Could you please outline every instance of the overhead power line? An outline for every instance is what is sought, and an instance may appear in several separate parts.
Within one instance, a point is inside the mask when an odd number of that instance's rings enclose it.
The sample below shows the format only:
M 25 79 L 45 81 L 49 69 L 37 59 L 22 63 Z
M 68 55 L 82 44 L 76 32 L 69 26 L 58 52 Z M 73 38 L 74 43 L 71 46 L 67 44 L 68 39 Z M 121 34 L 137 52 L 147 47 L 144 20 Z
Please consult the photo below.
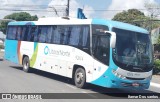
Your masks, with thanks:
M 21 4 L 23 5 L 15 4 L 6 4 L 2 6 L 15 7 L 48 7 L 52 6 L 57 7 L 66 7 L 68 5 L 29 5 Z
M 0 8 L 0 10 L 9 11 L 34 11 L 47 12 L 56 12 L 54 11 L 41 9 L 20 9 L 22 10 L 18 9 L 12 9 L 4 8 Z M 55 11 L 58 12 L 65 12 L 63 11 Z
M 65 5 L 34 5 L 20 4 L 6 4 L 2 6 L 4 6 L 13 7 L 11 6 L 16 7 L 47 7 L 45 8 L 50 7 L 56 7 L 54 8 L 59 7 L 66 7 L 67 8 L 66 11 L 67 12 L 70 10 L 70 0 L 67 0 L 67 4 Z M 125 8 L 121 9 L 108 9 L 108 10 L 104 8 L 105 9 L 93 9 L 95 10 L 87 9 L 83 9 L 86 11 L 101 11 L 99 12 L 104 11 L 122 11 L 129 10 Z M 143 10 L 154 9 L 160 9 L 160 7 L 151 7 L 147 9 L 141 8 L 137 9 L 139 10 Z M 75 9 L 76 8 L 72 8 L 71 6 L 71 9 Z M 68 8 L 68 11 L 67 10 Z
M 70 1 L 71 0 L 67 0 L 67 4 L 65 5 L 32 5 L 20 4 L 22 5 L 14 4 L 6 4 L 3 6 L 13 7 L 11 6 L 16 7 L 24 7 L 22 8 L 27 7 L 31 8 L 32 6 L 32 8 L 39 7 L 39 8 L 42 7 L 51 8 L 52 7 L 56 8 L 57 7 L 66 7 L 66 11 L 65 11 L 67 15 L 69 11 L 71 9 L 76 9 L 71 7 L 70 9 Z M 84 9 L 84 11 L 95 11 L 99 12 L 112 11 L 116 12 L 117 11 L 125 11 L 129 9 L 93 9 L 95 10 L 88 9 Z M 157 8 L 151 7 L 148 9 L 160 9 L 160 7 L 155 7 Z M 136 9 L 139 10 L 149 10 L 147 9 L 139 8 L 141 9 Z
M 19 9 L 5 8 L 0 8 L 0 10 L 11 11 L 40 11 L 44 12 L 42 11 L 47 12 L 55 12 L 55 11 L 54 9 L 54 11 L 51 11 L 43 9 Z M 88 11 L 89 13 L 89 11 L 102 12 L 108 12 L 109 11 L 113 12 L 122 11 L 126 11 L 124 10 L 94 10 L 84 9 L 84 11 Z M 64 10 L 57 10 L 56 8 L 56 11 L 57 12 L 67 12 L 63 9 Z M 68 9 L 71 10 L 75 10 L 75 7 L 74 9 L 72 8 Z M 137 9 L 140 10 L 148 10 L 146 9 Z M 55 9 L 55 8 L 56 7 L 47 7 L 50 8 L 54 8 Z M 47 9 L 47 8 L 46 7 L 46 9 Z

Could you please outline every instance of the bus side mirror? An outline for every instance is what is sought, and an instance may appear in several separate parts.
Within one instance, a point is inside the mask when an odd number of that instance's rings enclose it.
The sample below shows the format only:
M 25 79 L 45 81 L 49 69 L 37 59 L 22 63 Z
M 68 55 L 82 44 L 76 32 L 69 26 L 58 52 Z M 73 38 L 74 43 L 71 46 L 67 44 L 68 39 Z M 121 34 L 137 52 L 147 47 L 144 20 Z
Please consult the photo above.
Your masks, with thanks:
M 116 42 L 116 33 L 114 32 L 109 31 L 105 31 L 105 33 L 110 35 L 111 36 L 110 41 L 110 46 L 111 48 L 115 48 Z

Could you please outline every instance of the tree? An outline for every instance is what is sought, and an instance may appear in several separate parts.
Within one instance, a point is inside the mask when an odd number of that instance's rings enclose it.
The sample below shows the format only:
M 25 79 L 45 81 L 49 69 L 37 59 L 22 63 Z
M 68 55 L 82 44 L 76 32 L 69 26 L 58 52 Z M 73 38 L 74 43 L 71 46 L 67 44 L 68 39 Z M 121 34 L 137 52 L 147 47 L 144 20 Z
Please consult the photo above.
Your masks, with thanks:
M 5 16 L 4 19 L 9 19 L 19 21 L 33 21 L 38 20 L 38 19 L 37 15 L 31 16 L 29 13 L 25 12 L 21 12 L 19 13 L 15 13 Z M 7 24 L 11 21 L 1 21 L 0 25 L 0 29 L 5 35 L 6 33 Z
M 160 4 L 156 3 L 152 3 L 147 1 L 145 3 L 145 7 L 148 12 L 150 15 L 149 14 L 150 18 L 150 22 L 151 28 L 150 26 L 151 30 L 155 28 L 160 27 L 160 20 L 156 19 L 156 16 L 157 18 L 160 14 Z
M 145 2 L 145 7 L 150 14 L 151 17 L 154 18 L 156 18 L 159 14 L 160 16 L 160 4 L 156 3 Z
M 128 23 L 141 27 L 145 28 L 151 31 L 151 27 L 152 29 L 154 28 L 158 28 L 156 27 L 160 26 L 160 23 L 158 22 L 151 23 L 157 19 L 152 19 L 149 17 L 144 15 L 144 13 L 136 9 L 129 9 L 128 11 L 124 11 L 120 13 L 116 14 L 112 20 L 120 21 L 123 22 Z
M 112 20 L 120 21 L 123 22 L 128 23 L 139 26 L 145 26 L 145 24 L 143 23 L 137 23 L 138 21 L 143 20 L 144 20 L 144 21 L 149 19 L 149 17 L 146 17 L 143 12 L 140 11 L 136 9 L 129 9 L 128 11 L 124 11 L 120 13 L 116 14 Z

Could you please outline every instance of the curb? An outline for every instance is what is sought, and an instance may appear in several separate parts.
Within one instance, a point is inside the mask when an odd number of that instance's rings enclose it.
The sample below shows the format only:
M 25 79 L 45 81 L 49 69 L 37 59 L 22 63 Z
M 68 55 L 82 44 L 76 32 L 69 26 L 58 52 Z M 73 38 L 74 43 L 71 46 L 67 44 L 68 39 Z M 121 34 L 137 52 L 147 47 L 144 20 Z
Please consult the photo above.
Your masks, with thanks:
M 160 84 L 152 82 L 151 81 L 150 86 L 151 86 L 155 87 L 160 88 Z

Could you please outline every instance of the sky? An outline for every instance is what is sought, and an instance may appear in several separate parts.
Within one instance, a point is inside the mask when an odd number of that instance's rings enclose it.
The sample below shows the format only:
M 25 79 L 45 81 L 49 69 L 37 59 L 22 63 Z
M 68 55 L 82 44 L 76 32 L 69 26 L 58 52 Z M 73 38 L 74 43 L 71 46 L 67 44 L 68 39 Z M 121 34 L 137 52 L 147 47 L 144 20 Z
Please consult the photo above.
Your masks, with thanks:
M 83 10 L 87 18 L 99 18 L 108 19 L 112 19 L 116 13 L 121 12 L 124 10 L 133 9 L 131 8 L 139 9 L 147 15 L 149 15 L 149 14 L 145 9 L 144 5 L 146 2 L 151 3 L 160 4 L 160 0 L 70 0 L 70 17 L 76 17 L 77 15 L 77 8 L 83 8 Z M 67 2 L 67 0 L 0 0 L 0 19 L 5 18 L 3 17 L 14 12 L 21 12 L 19 11 L 11 11 L 14 10 L 23 10 L 21 11 L 30 10 L 25 12 L 28 12 L 32 15 L 38 15 L 38 17 L 43 17 L 43 16 L 47 17 L 51 17 L 64 16 L 65 14 L 63 11 L 65 10 Z M 29 11 L 31 10 L 39 10 L 37 11 Z M 53 11 L 57 10 L 57 14 Z

